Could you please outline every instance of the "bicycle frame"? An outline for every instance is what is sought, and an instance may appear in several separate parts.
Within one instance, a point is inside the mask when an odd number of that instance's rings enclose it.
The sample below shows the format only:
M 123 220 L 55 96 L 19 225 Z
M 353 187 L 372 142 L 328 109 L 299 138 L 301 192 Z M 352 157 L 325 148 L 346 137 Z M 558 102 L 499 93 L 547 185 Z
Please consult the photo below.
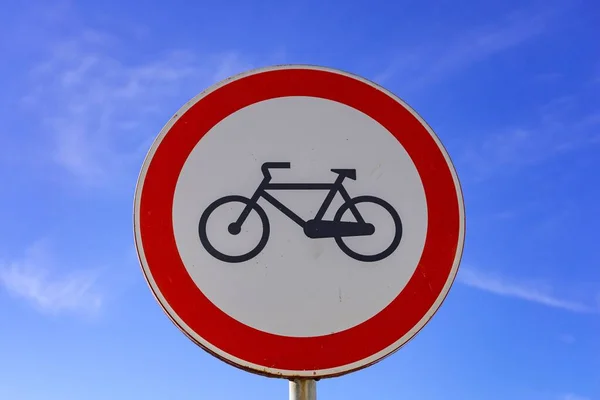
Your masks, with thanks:
M 198 233 L 200 241 L 209 254 L 223 262 L 236 263 L 247 261 L 258 255 L 265 247 L 270 234 L 270 226 L 268 217 L 258 201 L 263 198 L 302 228 L 308 239 L 333 239 L 342 252 L 353 259 L 364 262 L 372 262 L 382 260 L 391 254 L 399 245 L 402 235 L 402 223 L 399 215 L 392 205 L 376 196 L 366 195 L 351 197 L 343 185 L 344 179 L 356 180 L 356 169 L 330 169 L 338 175 L 333 183 L 272 183 L 269 169 L 290 168 L 290 162 L 265 162 L 261 167 L 263 178 L 251 198 L 239 195 L 226 195 L 212 202 L 203 212 L 198 225 Z M 231 235 L 238 235 L 242 230 L 242 226 L 251 212 L 256 211 L 262 227 L 259 243 L 251 250 L 242 255 L 230 255 L 219 251 L 211 243 L 207 233 L 207 221 L 215 209 L 229 203 L 241 203 L 245 205 L 239 217 L 226 228 Z M 344 240 L 351 237 L 369 236 L 374 234 L 376 229 L 374 224 L 366 222 L 357 209 L 357 204 L 373 204 L 387 211 L 396 228 L 393 240 L 385 250 L 375 254 L 363 254 L 352 250 Z M 317 190 L 328 192 L 313 219 L 304 220 L 274 197 L 270 192 L 279 190 L 297 191 L 302 190 Z M 342 196 L 343 202 L 331 220 L 323 219 L 333 200 L 338 193 Z M 351 211 L 356 221 L 341 221 L 347 211 Z
M 262 197 L 289 218 L 301 227 L 305 226 L 307 221 L 304 220 L 267 191 L 288 190 L 327 190 L 329 191 L 321 206 L 312 221 L 321 221 L 337 193 L 341 194 L 345 202 L 352 200 L 342 183 L 345 177 L 340 174 L 333 183 L 270 183 L 270 176 L 265 176 L 263 180 L 251 198 L 251 204 L 256 203 Z M 234 223 L 242 225 L 249 214 L 252 208 L 250 204 L 245 207 L 237 221 Z M 355 205 L 351 205 L 350 209 L 358 223 L 364 224 L 365 222 Z

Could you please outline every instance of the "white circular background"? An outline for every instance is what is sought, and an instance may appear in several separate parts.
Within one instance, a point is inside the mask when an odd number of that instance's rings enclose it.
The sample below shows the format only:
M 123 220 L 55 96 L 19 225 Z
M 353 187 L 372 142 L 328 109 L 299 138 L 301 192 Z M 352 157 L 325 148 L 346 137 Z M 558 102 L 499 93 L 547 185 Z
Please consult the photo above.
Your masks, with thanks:
M 311 97 L 284 97 L 256 103 L 229 116 L 210 130 L 195 147 L 186 162 L 179 177 L 174 195 L 173 224 L 177 247 L 183 262 L 196 285 L 221 310 L 242 323 L 269 333 L 299 337 L 316 336 L 338 332 L 360 324 L 381 311 L 401 292 L 414 272 L 421 256 L 427 231 L 427 208 L 423 186 L 410 156 L 388 130 L 364 113 L 337 102 Z M 267 245 L 257 257 L 242 263 L 225 263 L 214 258 L 203 248 L 198 235 L 198 222 L 203 211 L 216 199 L 229 195 L 251 197 L 263 178 L 260 168 L 264 162 L 291 162 L 291 169 L 271 170 L 274 183 L 311 182 L 332 183 L 337 176 L 329 170 L 336 168 L 356 168 L 357 180 L 345 179 L 344 185 L 351 196 L 374 195 L 388 202 L 398 211 L 403 224 L 403 236 L 399 247 L 389 257 L 377 262 L 360 262 L 345 255 L 331 238 L 311 239 L 304 235 L 303 229 L 262 198 L 259 203 L 269 217 L 271 232 Z M 224 206 L 216 210 L 208 224 L 208 237 L 216 248 L 228 254 L 240 254 L 255 246 L 260 236 L 260 222 L 254 211 L 237 237 L 227 234 L 227 225 L 239 216 L 242 207 L 230 209 Z M 352 238 L 346 241 L 353 249 L 369 254 L 380 251 L 391 243 L 390 217 L 375 206 L 358 207 L 366 221 L 373 223 L 377 230 L 373 237 Z M 325 196 L 325 191 L 271 191 L 270 193 L 305 220 L 314 217 Z M 330 220 L 342 202 L 339 194 L 326 215 Z

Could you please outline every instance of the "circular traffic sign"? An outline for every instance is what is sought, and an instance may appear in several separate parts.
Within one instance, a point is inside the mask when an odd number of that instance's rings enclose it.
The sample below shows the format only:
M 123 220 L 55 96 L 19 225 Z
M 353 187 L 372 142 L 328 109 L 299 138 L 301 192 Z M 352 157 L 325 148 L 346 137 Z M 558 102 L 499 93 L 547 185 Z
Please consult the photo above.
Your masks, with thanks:
M 371 81 L 338 70 L 310 66 L 290 65 L 251 70 L 216 84 L 184 105 L 159 133 L 143 164 L 135 195 L 134 218 L 135 242 L 142 268 L 153 294 L 173 322 L 194 342 L 222 360 L 252 372 L 283 377 L 326 377 L 344 374 L 375 363 L 401 347 L 427 323 L 440 306 L 452 284 L 462 256 L 465 228 L 464 205 L 457 174 L 445 149 L 430 127 L 403 101 Z

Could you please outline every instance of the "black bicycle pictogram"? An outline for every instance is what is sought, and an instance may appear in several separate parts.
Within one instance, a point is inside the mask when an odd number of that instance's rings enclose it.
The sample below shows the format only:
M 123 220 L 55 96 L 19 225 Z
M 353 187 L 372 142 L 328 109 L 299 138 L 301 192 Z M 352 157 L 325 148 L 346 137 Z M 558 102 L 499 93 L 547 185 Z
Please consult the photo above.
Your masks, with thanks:
M 307 237 L 312 239 L 327 238 L 334 238 L 337 245 L 346 255 L 357 260 L 365 262 L 372 262 L 381 260 L 387 257 L 395 251 L 399 244 L 402 236 L 402 223 L 397 211 L 387 202 L 377 197 L 367 195 L 351 198 L 343 185 L 345 177 L 356 181 L 356 169 L 331 169 L 339 177 L 332 183 L 271 183 L 270 169 L 283 168 L 291 168 L 291 162 L 265 162 L 261 168 L 264 178 L 251 198 L 238 195 L 225 196 L 215 201 L 206 208 L 199 221 L 199 236 L 202 244 L 209 254 L 222 261 L 232 263 L 237 263 L 249 260 L 258 255 L 266 246 L 270 233 L 270 226 L 268 218 L 264 210 L 258 203 L 259 198 L 263 198 L 301 227 Z M 228 225 L 229 234 L 236 235 L 241 232 L 242 226 L 251 212 L 256 211 L 262 223 L 262 234 L 258 245 L 245 254 L 232 256 L 219 252 L 210 242 L 207 235 L 207 224 L 209 216 L 220 206 L 235 202 L 246 205 L 237 219 Z M 347 237 L 370 236 L 376 231 L 373 224 L 366 222 L 356 207 L 360 203 L 372 203 L 383 207 L 389 214 L 395 225 L 395 233 L 391 244 L 384 250 L 379 253 L 370 255 L 360 254 L 349 248 L 343 239 Z M 268 190 L 327 190 L 328 193 L 314 218 L 306 221 L 296 214 L 270 194 Z M 344 202 L 336 212 L 333 220 L 322 220 L 337 193 L 341 194 Z M 341 220 L 344 214 L 349 209 L 356 220 L 355 222 Z

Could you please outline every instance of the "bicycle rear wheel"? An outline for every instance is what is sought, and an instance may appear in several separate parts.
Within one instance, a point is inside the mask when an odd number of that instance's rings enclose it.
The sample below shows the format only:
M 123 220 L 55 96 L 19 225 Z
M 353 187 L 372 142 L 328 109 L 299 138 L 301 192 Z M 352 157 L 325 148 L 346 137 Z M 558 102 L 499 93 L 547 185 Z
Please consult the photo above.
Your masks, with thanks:
M 357 204 L 364 203 L 371 203 L 383 207 L 390 216 L 394 224 L 394 233 L 392 241 L 383 251 L 373 254 L 362 254 L 351 249 L 344 241 L 344 237 L 335 237 L 336 244 L 348 256 L 359 261 L 366 262 L 374 262 L 384 259 L 393 253 L 399 245 L 401 240 L 403 230 L 401 220 L 396 210 L 387 202 L 375 196 L 359 196 L 349 200 L 339 208 L 334 217 L 334 221 L 340 222 L 343 216 L 347 211 L 355 208 Z

